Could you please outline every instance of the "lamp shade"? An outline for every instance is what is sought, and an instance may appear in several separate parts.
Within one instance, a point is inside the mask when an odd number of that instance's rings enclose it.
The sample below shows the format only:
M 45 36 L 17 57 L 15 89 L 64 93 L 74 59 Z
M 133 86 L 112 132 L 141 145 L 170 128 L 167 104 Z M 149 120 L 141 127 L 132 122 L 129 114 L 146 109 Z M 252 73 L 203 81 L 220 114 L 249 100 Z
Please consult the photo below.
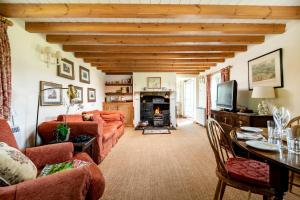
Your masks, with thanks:
M 275 98 L 275 92 L 273 87 L 267 86 L 261 87 L 263 86 L 257 86 L 259 87 L 254 87 L 253 90 L 252 94 L 252 98 L 260 98 L 264 99 L 271 98 Z

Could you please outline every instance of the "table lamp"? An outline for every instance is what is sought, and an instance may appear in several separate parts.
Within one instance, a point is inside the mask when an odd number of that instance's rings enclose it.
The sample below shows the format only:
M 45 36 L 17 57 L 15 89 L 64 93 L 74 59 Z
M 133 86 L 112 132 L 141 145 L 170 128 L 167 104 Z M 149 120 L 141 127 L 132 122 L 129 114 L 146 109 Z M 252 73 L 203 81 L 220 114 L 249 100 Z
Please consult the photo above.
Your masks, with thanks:
M 275 92 L 273 87 L 269 86 L 258 86 L 253 88 L 252 97 L 253 98 L 257 98 L 262 99 L 261 103 L 258 104 L 258 114 L 261 115 L 268 115 L 269 113 L 269 111 L 268 104 L 263 100 L 268 99 L 275 98 Z

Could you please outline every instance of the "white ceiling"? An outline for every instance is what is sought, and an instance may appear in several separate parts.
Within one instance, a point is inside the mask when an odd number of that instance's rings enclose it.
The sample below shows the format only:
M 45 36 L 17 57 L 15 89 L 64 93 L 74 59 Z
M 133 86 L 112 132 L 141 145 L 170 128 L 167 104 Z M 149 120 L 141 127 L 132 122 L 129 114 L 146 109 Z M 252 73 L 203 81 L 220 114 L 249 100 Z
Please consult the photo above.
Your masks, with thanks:
M 3 3 L 124 3 L 128 4 L 132 3 L 139 4 L 207 4 L 238 5 L 291 5 L 300 5 L 300 0 L 1 0 L 0 2 Z

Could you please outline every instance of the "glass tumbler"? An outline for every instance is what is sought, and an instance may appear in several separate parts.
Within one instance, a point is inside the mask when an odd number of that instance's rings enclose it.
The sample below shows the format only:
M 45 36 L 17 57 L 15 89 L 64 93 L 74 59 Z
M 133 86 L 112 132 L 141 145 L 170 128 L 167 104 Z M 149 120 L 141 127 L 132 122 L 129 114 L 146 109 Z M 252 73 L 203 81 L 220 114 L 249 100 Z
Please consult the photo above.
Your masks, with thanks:
M 273 120 L 268 120 L 267 122 L 268 134 L 268 138 L 273 138 L 274 137 L 273 133 L 275 128 L 275 124 Z
M 300 126 L 298 126 L 294 127 L 285 129 L 286 131 L 286 135 L 288 151 L 293 153 L 300 154 Z

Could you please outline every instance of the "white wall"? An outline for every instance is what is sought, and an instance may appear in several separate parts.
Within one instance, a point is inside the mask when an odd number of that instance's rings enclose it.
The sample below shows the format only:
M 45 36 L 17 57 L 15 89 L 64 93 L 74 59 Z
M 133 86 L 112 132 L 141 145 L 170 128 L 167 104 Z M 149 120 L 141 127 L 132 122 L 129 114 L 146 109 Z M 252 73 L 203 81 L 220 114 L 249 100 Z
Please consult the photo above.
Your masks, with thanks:
M 248 61 L 259 56 L 280 48 L 283 48 L 283 64 L 284 86 L 285 87 L 276 89 L 276 98 L 273 102 L 277 105 L 281 105 L 288 108 L 293 116 L 297 116 L 300 115 L 300 78 L 299 80 L 300 72 L 300 25 L 300 21 L 289 21 L 286 28 L 286 32 L 282 34 L 268 36 L 263 44 L 249 46 L 247 52 L 237 53 L 235 57 L 231 59 L 226 59 L 226 62 L 219 65 L 205 73 L 211 73 L 229 65 L 233 66 L 230 75 L 232 80 L 237 80 L 238 84 L 238 105 L 248 106 L 252 109 L 256 110 L 258 100 L 251 99 L 251 93 L 248 89 Z
M 161 87 L 165 87 L 169 90 L 173 91 L 170 96 L 170 110 L 171 122 L 175 127 L 176 125 L 176 115 L 175 111 L 176 103 L 176 73 L 170 72 L 155 72 L 147 73 L 135 72 L 137 73 L 133 73 L 133 86 L 134 98 L 133 102 L 134 110 L 134 126 L 137 126 L 140 120 L 140 93 L 138 92 L 143 91 L 143 87 L 147 87 L 147 77 L 161 77 Z
M 30 33 L 24 30 L 24 22 L 20 21 L 14 20 L 14 26 L 8 28 L 8 34 L 10 42 L 12 59 L 12 107 L 15 121 L 21 129 L 21 133 L 18 138 L 18 142 L 21 148 L 33 145 L 36 118 L 36 114 L 39 86 L 39 81 L 47 81 L 62 84 L 64 88 L 69 84 L 82 87 L 84 88 L 83 98 L 84 100 L 84 110 L 102 109 L 102 103 L 104 99 L 104 86 L 105 74 L 91 67 L 80 59 L 75 58 L 72 53 L 63 52 L 60 45 L 46 43 L 44 35 Z M 62 51 L 62 56 L 74 62 L 75 74 L 75 80 L 71 80 L 56 76 L 57 71 L 57 67 L 54 65 L 47 67 L 47 64 L 41 61 L 39 52 L 37 50 L 37 46 L 51 46 L 52 49 Z M 65 106 L 42 106 L 40 109 L 40 116 L 39 121 L 42 122 L 46 120 L 54 119 L 58 114 L 64 114 L 66 110 Z M 79 64 L 90 69 L 91 83 L 87 84 L 79 82 Z M 96 88 L 97 102 L 93 103 L 87 103 L 87 87 Z M 82 110 L 76 110 L 76 107 L 75 107 L 71 109 L 70 113 L 82 112 Z

